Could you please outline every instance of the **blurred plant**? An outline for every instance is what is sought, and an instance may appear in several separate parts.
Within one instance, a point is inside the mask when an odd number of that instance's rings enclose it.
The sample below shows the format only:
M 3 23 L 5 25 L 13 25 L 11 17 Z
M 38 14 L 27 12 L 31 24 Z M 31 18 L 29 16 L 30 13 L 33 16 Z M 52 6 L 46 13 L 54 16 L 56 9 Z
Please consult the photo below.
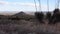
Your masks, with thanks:
M 44 23 L 43 18 L 44 18 L 44 14 L 41 12 L 35 12 L 35 14 L 36 18 L 41 22 L 39 23 Z

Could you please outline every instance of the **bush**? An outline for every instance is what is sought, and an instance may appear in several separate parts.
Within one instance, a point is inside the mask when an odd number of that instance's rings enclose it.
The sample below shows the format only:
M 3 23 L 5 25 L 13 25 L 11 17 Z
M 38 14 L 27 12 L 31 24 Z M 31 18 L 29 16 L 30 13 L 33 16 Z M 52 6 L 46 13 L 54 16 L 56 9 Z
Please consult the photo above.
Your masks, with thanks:
M 45 23 L 43 22 L 44 16 L 45 15 L 41 12 L 35 12 L 36 19 L 37 18 L 40 22 L 41 23 Z
M 49 24 L 54 24 L 58 22 L 60 22 L 60 14 L 59 9 L 55 9 L 53 12 L 53 15 L 52 16 Z
M 51 17 L 51 12 L 47 12 L 46 14 L 46 18 L 49 20 Z

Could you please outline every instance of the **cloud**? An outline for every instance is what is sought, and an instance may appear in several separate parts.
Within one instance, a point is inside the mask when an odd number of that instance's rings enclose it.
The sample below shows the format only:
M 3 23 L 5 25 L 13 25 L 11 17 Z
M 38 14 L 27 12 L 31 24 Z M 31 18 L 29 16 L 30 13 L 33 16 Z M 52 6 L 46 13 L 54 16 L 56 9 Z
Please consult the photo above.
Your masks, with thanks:
M 22 8 L 24 8 L 20 10 L 25 10 L 29 9 L 29 10 L 35 9 L 35 4 L 33 3 L 27 3 L 15 2 L 10 2 L 4 1 L 0 1 L 0 5 L 3 5 L 1 6 L 0 7 L 1 7 L 0 10 L 2 7 L 2 10 L 6 10 L 4 9 L 9 10 L 9 9 L 15 11 L 16 10 Z M 38 7 L 38 4 L 37 5 Z M 15 7 L 14 8 L 14 6 L 15 6 Z M 20 8 L 17 8 L 18 7 Z M 31 8 L 32 8 L 33 9 L 31 9 Z M 33 10 L 33 11 L 34 11 L 35 10 Z M 14 10 L 14 9 L 15 9 L 15 10 Z
M 0 1 L 0 5 L 16 5 L 27 6 L 34 6 L 36 4 L 32 3 L 27 3 L 15 2 L 10 2 L 4 1 Z
M 33 3 L 19 3 L 15 4 L 15 5 L 19 4 L 18 5 L 28 6 L 30 6 L 34 7 L 36 5 Z M 38 4 L 37 5 L 38 7 Z
M 4 1 L 0 1 L 0 5 L 6 5 L 10 3 Z
M 2 8 L 2 10 L 5 10 L 5 8 L 6 8 L 6 10 L 13 10 L 14 12 L 15 10 L 20 9 L 20 10 L 26 10 L 27 11 L 27 9 L 30 11 L 32 10 L 32 11 L 35 11 L 35 4 L 34 3 L 8 2 L 7 1 L 0 1 L 0 5 L 2 5 L 2 6 L 0 6 L 1 8 L 0 9 Z M 41 5 L 41 9 L 42 11 L 47 11 L 47 5 L 45 5 L 43 4 Z M 36 4 L 37 5 L 37 8 L 39 10 L 39 4 L 38 3 Z M 53 9 L 53 7 L 52 8 L 50 7 L 50 10 L 52 10 Z M 19 8 L 16 7 L 19 7 Z M 23 9 L 20 8 L 23 8 Z M 15 6 L 15 7 L 14 6 Z M 3 7 L 3 8 L 2 8 Z M 6 8 L 7 7 L 7 8 Z M 10 8 L 11 7 L 11 8 Z M 32 8 L 32 9 L 31 9 Z M 18 11 L 19 11 L 19 10 Z

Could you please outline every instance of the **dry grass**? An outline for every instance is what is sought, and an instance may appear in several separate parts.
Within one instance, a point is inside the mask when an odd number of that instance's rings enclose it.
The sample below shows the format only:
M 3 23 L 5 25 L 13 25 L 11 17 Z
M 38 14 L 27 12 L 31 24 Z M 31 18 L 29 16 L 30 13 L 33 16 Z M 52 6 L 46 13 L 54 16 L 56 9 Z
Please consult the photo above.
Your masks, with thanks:
M 0 19 L 0 34 L 60 34 L 60 24 L 59 26 L 60 23 L 53 25 L 51 25 L 47 24 L 47 20 L 45 24 L 38 23 L 40 22 L 34 17 L 33 17 L 30 15 L 28 19 L 30 20 L 25 20 L 28 18 L 26 18 L 19 20 L 10 20 L 6 18 L 7 19 Z M 30 18 L 30 16 L 31 16 L 31 17 Z M 31 18 L 33 19 L 30 19 Z

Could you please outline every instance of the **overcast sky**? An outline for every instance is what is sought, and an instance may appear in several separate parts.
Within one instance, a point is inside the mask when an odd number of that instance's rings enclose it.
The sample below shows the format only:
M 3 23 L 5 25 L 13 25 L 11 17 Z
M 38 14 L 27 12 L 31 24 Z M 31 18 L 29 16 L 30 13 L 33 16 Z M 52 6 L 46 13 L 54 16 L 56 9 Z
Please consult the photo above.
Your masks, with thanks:
M 35 7 L 34 0 L 0 0 L 0 11 L 35 11 L 36 10 Z M 41 0 L 41 7 L 42 11 L 47 11 L 47 0 Z M 55 0 L 49 0 L 49 9 L 50 11 L 54 10 L 55 6 Z M 36 2 L 38 10 L 39 10 L 39 5 L 38 0 L 36 0 Z M 57 1 L 56 0 L 56 2 L 57 2 Z

